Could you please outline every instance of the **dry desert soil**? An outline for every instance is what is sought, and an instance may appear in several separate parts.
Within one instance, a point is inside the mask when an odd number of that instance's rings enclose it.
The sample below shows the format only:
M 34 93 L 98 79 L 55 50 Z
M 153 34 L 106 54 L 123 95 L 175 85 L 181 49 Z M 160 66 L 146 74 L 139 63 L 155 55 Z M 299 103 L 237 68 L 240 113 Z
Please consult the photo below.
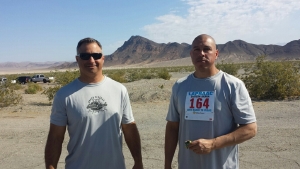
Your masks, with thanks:
M 256 137 L 239 145 L 240 149 L 240 169 L 263 169 L 276 168 L 293 169 L 300 168 L 300 100 L 284 101 L 253 101 L 258 122 L 258 133 Z M 23 102 L 19 105 L 2 108 L 0 110 L 0 169 L 39 169 L 44 168 L 44 149 L 49 126 L 49 119 L 51 107 L 46 96 L 40 93 L 36 94 L 24 94 L 25 84 L 24 89 L 20 90 L 23 97 Z M 172 84 L 179 78 L 187 75 L 189 73 L 172 73 L 172 78 L 169 80 L 158 79 L 142 80 L 124 84 L 127 88 L 130 95 L 135 118 L 141 135 L 142 151 L 144 166 L 145 169 L 163 169 L 164 147 L 165 117 L 167 112 Z M 133 162 L 126 144 L 123 144 L 124 154 L 127 168 L 132 168 Z M 57 168 L 64 169 L 64 160 L 67 154 L 66 147 L 68 140 L 67 134 L 63 146 L 63 151 Z M 173 163 L 173 168 L 177 168 L 177 156 L 176 154 Z M 39 84 L 45 88 L 54 84 Z

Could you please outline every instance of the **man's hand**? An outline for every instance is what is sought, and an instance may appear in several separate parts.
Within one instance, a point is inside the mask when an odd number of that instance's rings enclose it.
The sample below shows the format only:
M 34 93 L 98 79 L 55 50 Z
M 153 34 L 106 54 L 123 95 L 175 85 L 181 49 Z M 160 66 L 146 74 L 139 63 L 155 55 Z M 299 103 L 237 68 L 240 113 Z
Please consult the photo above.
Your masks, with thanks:
M 243 142 L 250 139 L 256 135 L 257 131 L 257 126 L 256 122 L 252 122 L 254 123 L 246 124 L 240 124 L 240 126 L 234 131 L 225 135 L 220 136 L 213 139 L 200 139 L 192 141 L 189 145 L 188 148 L 194 152 L 198 154 L 207 154 L 211 152 L 212 150 L 219 149 L 224 147 L 231 146 L 242 143 Z
M 188 147 L 189 149 L 198 154 L 209 154 L 213 149 L 214 151 L 214 147 L 215 139 L 197 139 L 199 140 L 195 140 L 190 143 Z
M 141 162 L 137 163 L 135 163 L 132 169 L 143 169 L 143 163 Z

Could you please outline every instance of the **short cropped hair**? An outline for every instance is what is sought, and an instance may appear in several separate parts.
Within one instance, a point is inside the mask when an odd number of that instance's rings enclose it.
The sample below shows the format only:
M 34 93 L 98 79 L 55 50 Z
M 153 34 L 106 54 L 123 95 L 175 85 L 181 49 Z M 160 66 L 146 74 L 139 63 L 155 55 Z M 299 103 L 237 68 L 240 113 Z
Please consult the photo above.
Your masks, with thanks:
M 88 43 L 96 43 L 102 50 L 102 44 L 101 46 L 100 42 L 95 39 L 89 37 L 85 38 L 79 41 L 77 45 L 77 48 L 76 49 L 78 53 L 78 50 L 82 44 L 86 43 L 90 44 Z

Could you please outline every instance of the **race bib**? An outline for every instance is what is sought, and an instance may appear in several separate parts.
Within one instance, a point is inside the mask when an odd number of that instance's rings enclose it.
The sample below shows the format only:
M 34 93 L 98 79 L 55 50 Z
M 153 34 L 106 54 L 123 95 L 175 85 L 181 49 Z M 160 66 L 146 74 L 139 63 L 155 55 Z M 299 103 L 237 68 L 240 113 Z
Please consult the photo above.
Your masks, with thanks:
M 193 91 L 191 92 L 187 92 L 187 94 L 185 104 L 185 119 L 188 120 L 196 120 L 209 121 L 213 121 L 214 119 L 214 105 L 215 95 L 215 91 Z

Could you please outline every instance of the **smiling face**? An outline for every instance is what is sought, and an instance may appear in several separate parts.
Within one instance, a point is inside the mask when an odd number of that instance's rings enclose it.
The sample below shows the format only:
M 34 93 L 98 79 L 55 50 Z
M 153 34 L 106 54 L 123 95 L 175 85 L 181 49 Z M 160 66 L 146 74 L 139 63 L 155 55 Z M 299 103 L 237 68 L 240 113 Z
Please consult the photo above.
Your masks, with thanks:
M 99 59 L 96 60 L 92 57 L 91 57 L 87 60 L 83 60 L 78 56 L 76 56 L 76 60 L 78 64 L 80 71 L 80 75 L 79 79 L 83 82 L 90 83 L 94 83 L 99 82 L 102 78 L 102 70 L 104 62 L 104 56 L 103 56 Z M 100 47 L 97 43 L 84 43 L 78 48 L 77 52 L 79 56 L 80 53 L 102 53 L 102 49 Z
M 216 49 L 216 45 L 214 39 L 207 35 L 201 35 L 197 37 L 196 37 L 192 44 L 192 48 L 190 52 L 190 54 L 192 61 L 193 65 L 195 66 L 196 72 L 208 73 L 212 72 L 216 70 L 215 64 L 214 63 L 218 56 L 218 50 Z

